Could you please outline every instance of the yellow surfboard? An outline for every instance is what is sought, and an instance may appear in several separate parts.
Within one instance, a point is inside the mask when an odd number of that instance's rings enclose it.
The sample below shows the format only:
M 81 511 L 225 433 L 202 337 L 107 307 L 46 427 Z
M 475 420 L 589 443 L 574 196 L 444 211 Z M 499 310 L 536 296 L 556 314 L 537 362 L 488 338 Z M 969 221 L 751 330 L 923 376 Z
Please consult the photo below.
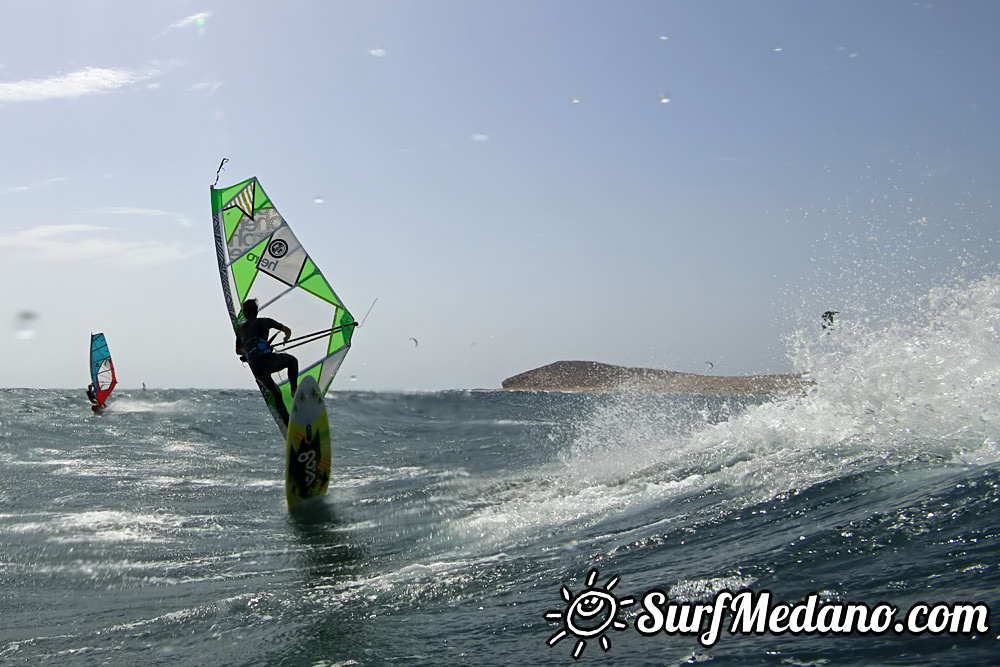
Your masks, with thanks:
M 329 483 L 331 467 L 331 446 L 328 416 L 318 384 L 312 376 L 305 376 L 299 384 L 293 402 L 287 432 L 286 459 L 286 496 L 288 507 L 293 508 L 310 498 L 326 494 Z

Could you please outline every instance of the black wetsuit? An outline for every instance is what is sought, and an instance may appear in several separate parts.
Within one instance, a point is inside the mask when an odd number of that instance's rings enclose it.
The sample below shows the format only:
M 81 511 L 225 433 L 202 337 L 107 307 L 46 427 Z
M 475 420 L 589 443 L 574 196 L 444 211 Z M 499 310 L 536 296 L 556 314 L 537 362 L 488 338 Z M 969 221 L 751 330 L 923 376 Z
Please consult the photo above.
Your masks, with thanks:
M 236 334 L 238 343 L 244 351 L 244 356 L 257 380 L 270 391 L 275 400 L 275 404 L 286 426 L 289 418 L 281 393 L 271 376 L 272 373 L 287 369 L 293 393 L 297 385 L 298 365 L 297 359 L 290 354 L 275 352 L 267 340 L 272 329 L 280 330 L 284 327 L 272 318 L 257 318 L 246 320 L 238 326 Z

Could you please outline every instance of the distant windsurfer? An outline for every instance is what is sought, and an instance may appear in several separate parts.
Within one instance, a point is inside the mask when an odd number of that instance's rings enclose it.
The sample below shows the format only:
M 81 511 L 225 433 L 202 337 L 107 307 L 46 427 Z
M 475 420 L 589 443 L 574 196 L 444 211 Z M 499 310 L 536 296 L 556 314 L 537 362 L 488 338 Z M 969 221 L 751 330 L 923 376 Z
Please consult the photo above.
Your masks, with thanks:
M 281 394 L 271 375 L 282 370 L 287 370 L 292 397 L 297 390 L 298 362 L 292 354 L 275 352 L 270 343 L 269 334 L 272 329 L 281 331 L 285 336 L 284 341 L 288 340 L 291 334 L 291 329 L 271 318 L 258 318 L 258 304 L 256 299 L 247 299 L 243 305 L 244 321 L 237 327 L 235 349 L 240 358 L 248 363 L 255 377 L 274 397 L 275 405 L 285 424 L 288 425 L 289 415 Z
M 97 406 L 98 402 L 94 387 L 92 383 L 88 385 L 87 392 L 87 396 L 89 400 L 93 406 Z

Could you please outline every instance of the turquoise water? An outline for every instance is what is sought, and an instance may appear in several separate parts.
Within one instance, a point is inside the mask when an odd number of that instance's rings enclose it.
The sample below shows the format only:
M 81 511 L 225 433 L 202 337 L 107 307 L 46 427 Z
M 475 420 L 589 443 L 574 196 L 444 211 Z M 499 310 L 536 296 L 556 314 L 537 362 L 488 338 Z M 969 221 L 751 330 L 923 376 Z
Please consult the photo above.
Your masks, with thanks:
M 790 604 L 816 592 L 823 603 L 889 603 L 903 611 L 920 602 L 1000 604 L 1000 451 L 998 444 L 998 284 L 989 278 L 941 297 L 923 318 L 885 328 L 850 328 L 800 342 L 795 349 L 816 383 L 807 393 L 783 399 L 459 391 L 419 394 L 333 392 L 327 397 L 334 436 L 334 467 L 329 496 L 302 514 L 290 515 L 284 505 L 282 442 L 256 391 L 118 390 L 103 415 L 91 414 L 83 390 L 1 390 L 0 395 L 0 663 L 40 665 L 183 665 L 616 664 L 832 665 L 837 664 L 952 665 L 995 664 L 1000 653 L 994 619 L 986 632 L 832 636 L 814 633 L 722 634 L 716 644 L 702 645 L 695 634 L 638 633 L 642 594 L 657 588 L 677 602 L 709 602 L 721 589 L 765 591 Z M 571 617 L 570 601 L 586 589 L 613 590 L 621 626 L 586 638 L 570 633 L 549 645 Z

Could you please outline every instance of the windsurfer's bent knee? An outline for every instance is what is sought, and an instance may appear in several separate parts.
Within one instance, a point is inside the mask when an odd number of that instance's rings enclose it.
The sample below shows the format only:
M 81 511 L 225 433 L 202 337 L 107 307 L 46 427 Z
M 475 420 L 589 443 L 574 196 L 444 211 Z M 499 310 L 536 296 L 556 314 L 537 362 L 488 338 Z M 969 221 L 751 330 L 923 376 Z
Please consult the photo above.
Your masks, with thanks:
M 282 361 L 287 363 L 287 369 L 290 386 L 291 395 L 294 397 L 297 389 L 298 371 L 298 363 L 296 358 L 290 354 L 284 353 L 279 356 L 287 357 L 287 360 Z

